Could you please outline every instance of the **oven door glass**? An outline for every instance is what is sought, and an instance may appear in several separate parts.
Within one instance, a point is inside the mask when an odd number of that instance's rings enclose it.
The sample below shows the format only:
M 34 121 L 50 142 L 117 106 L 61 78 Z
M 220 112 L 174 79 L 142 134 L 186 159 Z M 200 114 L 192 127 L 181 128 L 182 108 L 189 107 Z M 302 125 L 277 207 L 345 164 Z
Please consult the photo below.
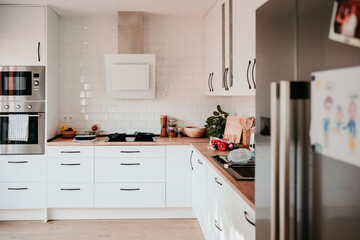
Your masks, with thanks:
M 0 143 L 1 145 L 6 144 L 6 145 L 13 144 L 38 144 L 39 142 L 38 135 L 39 129 L 38 130 L 39 123 L 38 125 L 39 118 L 37 117 L 29 117 L 29 135 L 28 140 L 27 142 L 21 141 L 9 141 L 8 138 L 8 126 L 9 118 L 7 117 L 0 117 Z M 3 116 L 9 114 L 2 114 Z
M 32 95 L 32 72 L 28 71 L 21 72 L 11 71 L 4 71 L 0 73 L 0 92 L 1 96 L 28 96 Z

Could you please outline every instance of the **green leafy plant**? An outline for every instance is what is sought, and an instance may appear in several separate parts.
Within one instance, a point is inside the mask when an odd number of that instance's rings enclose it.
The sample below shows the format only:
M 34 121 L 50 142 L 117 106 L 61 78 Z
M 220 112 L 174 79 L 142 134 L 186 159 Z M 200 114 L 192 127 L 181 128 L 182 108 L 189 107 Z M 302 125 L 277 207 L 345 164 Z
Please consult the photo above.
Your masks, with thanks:
M 209 139 L 211 136 L 219 138 L 222 138 L 223 136 L 226 124 L 226 120 L 229 114 L 227 112 L 223 111 L 220 105 L 217 105 L 217 111 L 215 111 L 213 112 L 213 116 L 209 117 L 206 121 L 206 125 L 205 126 L 206 130 L 206 134 Z

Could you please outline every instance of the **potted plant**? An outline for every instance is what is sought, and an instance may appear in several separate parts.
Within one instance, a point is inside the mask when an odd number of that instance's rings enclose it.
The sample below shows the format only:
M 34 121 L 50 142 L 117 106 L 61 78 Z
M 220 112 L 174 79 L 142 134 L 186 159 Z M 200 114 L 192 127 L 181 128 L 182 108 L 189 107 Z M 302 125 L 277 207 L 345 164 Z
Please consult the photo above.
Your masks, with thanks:
M 229 114 L 228 112 L 223 111 L 220 105 L 217 105 L 217 111 L 215 111 L 213 112 L 213 116 L 209 117 L 206 121 L 206 126 L 205 124 L 206 131 L 206 135 L 208 138 L 213 137 L 222 138 L 224 133 L 226 124 L 226 120 Z

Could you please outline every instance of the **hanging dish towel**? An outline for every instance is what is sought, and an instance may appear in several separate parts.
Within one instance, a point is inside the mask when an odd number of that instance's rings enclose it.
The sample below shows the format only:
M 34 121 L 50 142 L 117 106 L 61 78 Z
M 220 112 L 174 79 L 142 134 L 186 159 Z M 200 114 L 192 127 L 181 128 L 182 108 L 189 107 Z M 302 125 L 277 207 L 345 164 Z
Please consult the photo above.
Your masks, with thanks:
M 28 141 L 29 118 L 29 115 L 23 114 L 10 114 L 9 116 L 8 135 L 8 140 L 11 141 L 24 141 L 24 142 Z

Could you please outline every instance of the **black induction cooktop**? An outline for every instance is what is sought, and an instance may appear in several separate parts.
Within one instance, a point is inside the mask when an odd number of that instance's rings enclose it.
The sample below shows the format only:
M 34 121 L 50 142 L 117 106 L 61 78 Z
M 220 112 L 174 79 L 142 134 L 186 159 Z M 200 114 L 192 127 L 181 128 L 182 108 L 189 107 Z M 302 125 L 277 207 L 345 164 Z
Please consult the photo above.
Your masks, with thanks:
M 107 139 L 106 142 L 156 142 L 155 135 L 156 134 L 145 132 L 135 132 L 134 134 L 118 133 L 109 134 Z

